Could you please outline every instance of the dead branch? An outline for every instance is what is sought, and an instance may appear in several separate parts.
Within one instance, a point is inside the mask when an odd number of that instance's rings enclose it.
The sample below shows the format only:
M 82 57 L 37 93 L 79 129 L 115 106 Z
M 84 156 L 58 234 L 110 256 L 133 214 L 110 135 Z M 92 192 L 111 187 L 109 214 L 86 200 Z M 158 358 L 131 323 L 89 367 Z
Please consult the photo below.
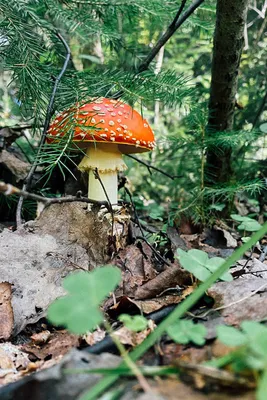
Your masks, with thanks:
M 149 242 L 145 237 L 141 236 L 136 236 L 135 240 L 141 240 L 145 242 L 150 248 L 158 259 L 159 259 L 165 264 L 169 266 L 171 266 L 171 264 L 162 256 L 161 255 Z
M 173 180 L 177 178 L 181 178 L 181 176 L 179 175 L 173 175 L 173 176 L 169 174 L 161 169 L 152 165 L 151 164 L 144 161 L 134 156 L 127 154 L 127 157 L 131 158 L 143 165 L 146 166 L 150 174 L 152 174 L 151 169 L 152 169 L 164 175 Z
M 62 77 L 65 72 L 70 59 L 70 49 L 67 43 L 60 33 L 56 33 L 56 35 L 62 43 L 66 50 L 66 54 L 64 63 L 62 68 L 59 74 L 55 79 L 53 88 L 47 109 L 45 119 L 44 125 L 37 153 L 35 159 L 23 185 L 22 191 L 26 191 L 30 186 L 32 179 L 34 173 L 37 167 L 39 156 L 42 150 L 42 147 L 45 142 L 46 138 L 47 132 L 53 112 L 53 106 L 56 93 L 59 83 Z M 21 196 L 18 203 L 16 213 L 16 220 L 17 226 L 21 225 L 22 223 L 21 217 L 21 213 L 23 202 L 24 197 Z
M 43 203 L 46 207 L 52 204 L 57 204 L 76 202 L 83 202 L 88 204 L 92 204 L 100 206 L 105 206 L 109 212 L 110 208 L 108 201 L 98 201 L 77 195 L 77 196 L 58 197 L 54 197 L 50 198 L 42 196 L 22 190 L 10 184 L 5 183 L 0 181 L 0 192 L 7 196 L 12 195 L 17 195 L 26 199 L 31 199 Z
M 192 3 L 185 11 L 182 15 L 180 15 L 184 7 L 186 1 L 182 1 L 181 5 L 174 19 L 165 32 L 158 41 L 147 56 L 143 63 L 138 67 L 138 73 L 142 72 L 148 69 L 149 64 L 151 63 L 158 53 L 159 51 L 176 31 L 189 17 L 205 0 L 194 0 Z

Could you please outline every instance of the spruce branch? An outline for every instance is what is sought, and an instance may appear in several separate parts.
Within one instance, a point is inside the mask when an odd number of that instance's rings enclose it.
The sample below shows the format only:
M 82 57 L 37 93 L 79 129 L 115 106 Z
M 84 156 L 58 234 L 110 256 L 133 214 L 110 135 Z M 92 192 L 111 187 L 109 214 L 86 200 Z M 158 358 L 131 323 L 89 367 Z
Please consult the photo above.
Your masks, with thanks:
M 66 70 L 67 66 L 69 62 L 71 53 L 70 54 L 70 49 L 67 43 L 61 34 L 57 32 L 56 35 L 62 43 L 66 50 L 66 54 L 64 63 L 62 68 L 59 74 L 56 78 L 54 84 L 53 90 L 50 99 L 47 109 L 44 125 L 37 153 L 35 159 L 23 185 L 22 191 L 26 191 L 30 187 L 33 175 L 37 167 L 40 154 L 42 150 L 42 147 L 45 142 L 47 132 L 53 112 L 53 106 L 58 86 L 61 79 Z M 23 197 L 21 196 L 18 203 L 16 213 L 16 222 L 17 226 L 22 225 L 21 215 L 21 211 L 23 203 Z
M 181 4 L 175 17 L 170 26 L 171 27 L 175 27 L 175 25 L 177 22 L 185 6 L 187 0 L 182 0 Z
M 185 5 L 185 1 L 182 1 L 181 5 L 174 19 L 165 32 L 153 48 L 144 61 L 138 68 L 138 74 L 148 69 L 149 65 L 157 55 L 159 51 L 166 43 L 176 31 L 189 17 L 205 0 L 194 0 L 193 2 L 182 15 L 180 15 Z

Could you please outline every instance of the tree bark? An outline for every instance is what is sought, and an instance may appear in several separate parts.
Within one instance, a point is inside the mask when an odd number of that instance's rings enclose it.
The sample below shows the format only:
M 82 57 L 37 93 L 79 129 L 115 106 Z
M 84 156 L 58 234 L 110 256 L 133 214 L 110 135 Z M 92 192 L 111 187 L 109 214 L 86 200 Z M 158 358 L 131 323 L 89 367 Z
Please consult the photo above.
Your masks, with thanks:
M 207 129 L 207 135 L 212 135 L 221 134 L 218 132 L 228 131 L 233 128 L 235 107 L 238 78 L 238 73 L 244 41 L 244 27 L 245 25 L 249 0 L 217 0 L 216 24 L 214 36 L 213 49 L 212 72 L 209 107 L 209 115 Z M 207 149 L 206 176 L 206 184 L 224 183 L 228 181 L 232 173 L 231 162 L 231 147 L 227 148 Z

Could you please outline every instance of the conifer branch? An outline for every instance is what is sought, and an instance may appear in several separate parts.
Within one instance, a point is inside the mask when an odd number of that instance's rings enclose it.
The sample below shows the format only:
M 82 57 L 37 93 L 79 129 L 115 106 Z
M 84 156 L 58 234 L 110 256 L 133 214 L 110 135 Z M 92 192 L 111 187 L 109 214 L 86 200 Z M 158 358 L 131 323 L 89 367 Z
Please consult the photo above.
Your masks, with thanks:
M 182 0 L 181 4 L 177 13 L 175 17 L 170 26 L 170 27 L 174 27 L 180 16 L 185 6 L 187 0 Z
M 56 35 L 63 44 L 66 50 L 66 54 L 64 63 L 62 68 L 59 74 L 55 79 L 53 90 L 50 99 L 47 109 L 44 125 L 37 153 L 35 159 L 29 172 L 24 182 L 23 186 L 22 191 L 26 191 L 30 187 L 33 175 L 37 167 L 40 154 L 42 150 L 42 147 L 45 142 L 46 137 L 51 118 L 53 114 L 53 106 L 56 94 L 57 89 L 60 81 L 62 77 L 65 72 L 70 59 L 70 49 L 67 43 L 61 34 L 57 32 Z M 21 211 L 23 203 L 23 199 L 22 195 L 19 199 L 16 212 L 16 222 L 17 226 L 22 225 L 21 215 Z
M 165 32 L 153 48 L 144 61 L 138 68 L 138 73 L 142 72 L 148 69 L 149 65 L 157 55 L 159 51 L 166 43 L 176 31 L 189 17 L 205 0 L 194 0 L 193 2 L 181 16 L 180 15 L 185 5 L 185 1 L 182 1 L 181 5 L 174 19 Z

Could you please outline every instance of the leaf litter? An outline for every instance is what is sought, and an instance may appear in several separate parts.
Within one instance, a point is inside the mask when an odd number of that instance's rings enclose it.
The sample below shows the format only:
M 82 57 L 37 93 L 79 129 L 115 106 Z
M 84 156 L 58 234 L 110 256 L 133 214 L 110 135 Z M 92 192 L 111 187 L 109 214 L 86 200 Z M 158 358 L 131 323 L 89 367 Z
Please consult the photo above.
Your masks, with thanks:
M 121 283 L 112 296 L 103 303 L 103 310 L 112 318 L 116 320 L 121 313 L 130 313 L 147 315 L 167 306 L 179 303 L 194 290 L 194 282 L 190 273 L 182 268 L 177 259 L 170 260 L 170 266 L 164 266 L 159 269 L 150 247 L 143 242 L 141 247 L 131 243 L 120 251 L 112 262 L 121 269 L 123 278 Z M 266 319 L 267 299 L 264 285 L 267 274 L 266 261 L 259 261 L 259 251 L 248 255 L 248 259 L 240 260 L 232 271 L 235 278 L 233 282 L 217 282 L 206 294 L 213 303 L 212 308 L 204 302 L 188 314 L 189 322 L 192 317 L 202 320 L 207 325 L 214 326 L 219 320 L 214 315 L 220 315 L 220 322 L 230 325 L 239 326 L 242 321 L 250 319 L 260 321 Z M 16 345 L 10 343 L 8 353 L 1 348 L 0 354 L 2 384 L 20 379 L 24 376 L 44 368 L 51 369 L 52 364 L 59 365 L 64 356 L 69 357 L 71 348 L 82 347 L 86 344 L 92 346 L 105 338 L 106 332 L 100 328 L 84 336 L 72 335 L 65 331 L 48 328 L 35 333 L 33 324 L 33 330 L 24 344 Z M 198 367 L 199 363 L 209 360 L 218 341 L 198 348 L 189 343 L 185 345 L 170 343 L 170 338 L 163 338 L 161 351 L 169 356 L 164 358 L 164 364 L 177 365 L 182 371 L 181 380 L 191 380 L 193 388 L 211 391 L 210 398 L 215 387 L 224 387 L 239 384 L 247 389 L 251 388 L 245 378 L 234 378 L 231 372 L 226 372 L 217 377 L 215 372 Z M 218 226 L 212 230 L 199 233 L 179 235 L 174 229 L 168 231 L 173 255 L 179 247 L 184 250 L 193 249 L 205 250 L 210 256 L 226 256 L 227 251 L 236 247 L 238 235 Z M 15 321 L 12 320 L 12 300 L 11 287 L 16 297 L 16 280 L 9 279 L 6 284 L 2 283 L 0 288 L 9 289 L 5 298 L 5 310 L 1 307 L 0 324 L 6 317 L 9 322 L 3 337 L 6 341 L 11 335 L 12 331 L 16 334 L 27 327 L 25 323 L 18 325 L 16 318 L 18 312 L 15 305 Z M 142 342 L 155 326 L 145 329 L 139 333 L 135 333 L 124 327 L 117 329 L 115 323 L 115 330 L 122 343 L 132 347 Z M 71 264 L 64 265 L 65 254 L 60 264 L 61 277 L 76 270 Z M 74 263 L 78 266 L 83 258 L 82 269 L 86 268 L 87 260 L 80 249 L 80 260 L 75 256 Z M 28 319 L 27 323 L 35 322 L 45 314 L 32 312 L 35 317 Z M 188 387 L 181 382 L 174 383 L 169 379 L 170 386 L 177 385 L 186 391 Z M 19 351 L 16 360 L 22 360 L 17 364 L 12 361 L 11 352 Z M 204 396 L 193 391 L 188 397 L 196 399 Z M 157 393 L 164 393 L 163 385 L 157 384 Z M 49 295 L 53 289 L 48 286 L 43 286 Z M 169 394 L 165 392 L 166 398 L 173 398 L 170 390 Z M 31 239 L 37 237 L 39 233 L 31 233 Z M 65 292 L 57 292 L 52 294 L 57 297 Z M 244 393 L 244 398 L 251 398 L 249 393 Z M 43 310 L 51 303 L 52 297 Z M 22 242 L 27 234 L 22 234 Z M 56 287 L 61 287 L 57 280 Z M 39 304 L 33 303 L 37 309 Z M 190 350 L 190 358 L 186 354 Z M 207 334 L 210 339 L 215 337 Z M 22 281 L 21 285 L 28 285 Z M 9 232 L 12 236 L 17 234 Z M 43 252 L 41 257 L 45 259 Z

